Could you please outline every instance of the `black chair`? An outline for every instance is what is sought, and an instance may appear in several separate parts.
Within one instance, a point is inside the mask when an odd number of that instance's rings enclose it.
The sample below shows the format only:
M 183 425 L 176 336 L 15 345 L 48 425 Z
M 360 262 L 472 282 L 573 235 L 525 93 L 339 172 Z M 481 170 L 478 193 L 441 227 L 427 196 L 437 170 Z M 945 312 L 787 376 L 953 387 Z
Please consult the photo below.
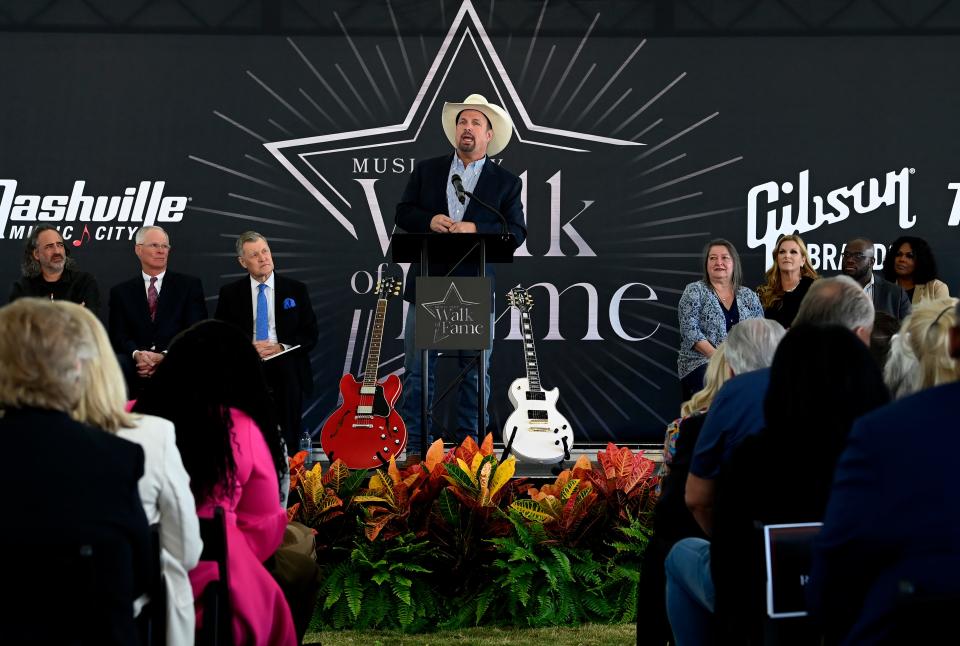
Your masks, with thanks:
M 28 645 L 53 643 L 74 645 L 135 644 L 138 640 L 133 615 L 133 595 L 134 563 L 130 545 L 124 541 L 94 537 L 87 541 L 60 541 L 54 536 L 35 536 L 27 541 L 3 537 L 0 541 L 0 569 L 7 593 L 0 607 L 0 639 L 3 643 Z
M 200 600 L 203 610 L 203 622 L 197 631 L 196 646 L 233 646 L 234 642 L 232 629 L 233 617 L 229 583 L 228 560 L 228 550 L 225 515 L 223 507 L 216 506 L 213 518 L 199 518 L 199 525 L 203 546 L 200 561 L 213 561 L 217 563 L 219 579 L 210 582 L 201 594 Z
M 147 594 L 148 601 L 142 608 L 137 618 L 138 631 L 141 643 L 145 646 L 164 646 L 166 642 L 166 616 L 167 602 L 166 587 L 163 575 L 161 557 L 161 525 L 157 523 L 150 526 L 151 549 L 150 558 L 150 569 Z

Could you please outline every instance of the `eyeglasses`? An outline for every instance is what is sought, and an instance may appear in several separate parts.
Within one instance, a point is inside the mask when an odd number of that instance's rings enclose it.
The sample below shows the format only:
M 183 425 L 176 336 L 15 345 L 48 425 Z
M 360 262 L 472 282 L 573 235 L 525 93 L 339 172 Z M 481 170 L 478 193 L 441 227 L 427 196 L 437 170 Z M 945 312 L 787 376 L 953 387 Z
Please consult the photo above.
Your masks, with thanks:
M 873 258 L 873 253 L 867 253 L 856 251 L 858 252 L 844 252 L 840 255 L 845 259 L 853 259 L 857 261 L 861 261 L 867 258 Z
M 161 250 L 168 250 L 172 247 L 168 244 L 154 243 L 140 243 L 140 246 L 146 247 L 154 251 Z
M 907 259 L 911 259 L 911 260 L 915 258 L 915 256 L 913 252 L 900 252 L 898 251 L 895 256 L 896 257 L 898 258 L 903 257 Z

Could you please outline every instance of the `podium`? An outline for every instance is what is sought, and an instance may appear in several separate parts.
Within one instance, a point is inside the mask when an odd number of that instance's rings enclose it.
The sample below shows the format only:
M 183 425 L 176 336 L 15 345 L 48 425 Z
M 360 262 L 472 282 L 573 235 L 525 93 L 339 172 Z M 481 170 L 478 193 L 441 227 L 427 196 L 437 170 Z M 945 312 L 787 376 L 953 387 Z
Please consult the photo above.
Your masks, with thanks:
M 515 238 L 509 233 L 486 234 L 448 233 L 397 233 L 392 236 L 392 262 L 397 263 L 420 263 L 420 276 L 429 277 L 429 263 L 449 265 L 451 269 L 443 276 L 448 276 L 462 264 L 477 265 L 477 277 L 486 277 L 485 263 L 512 263 L 517 244 Z M 428 386 L 429 378 L 429 349 L 423 349 L 421 356 L 421 450 L 425 452 L 428 447 L 428 415 L 430 411 Z M 486 350 L 480 349 L 478 354 L 477 411 L 477 437 L 482 441 L 484 429 L 485 411 Z M 458 348 L 465 351 L 474 348 Z M 414 302 L 414 308 L 420 305 Z

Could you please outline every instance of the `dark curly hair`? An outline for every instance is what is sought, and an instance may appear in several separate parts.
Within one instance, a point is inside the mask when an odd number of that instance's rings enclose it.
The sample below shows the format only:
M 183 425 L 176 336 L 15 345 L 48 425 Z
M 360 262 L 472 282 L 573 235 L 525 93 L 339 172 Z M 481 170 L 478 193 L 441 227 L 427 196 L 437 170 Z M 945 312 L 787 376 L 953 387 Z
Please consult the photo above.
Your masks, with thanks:
M 883 275 L 886 280 L 896 283 L 897 278 L 895 267 L 895 255 L 905 242 L 910 245 L 914 256 L 915 267 L 912 278 L 915 284 L 925 284 L 939 277 L 936 260 L 929 244 L 922 238 L 911 236 L 900 236 L 888 248 L 888 254 L 883 265 Z
M 270 451 L 280 478 L 285 470 L 285 460 L 282 442 L 259 357 L 247 335 L 233 325 L 218 320 L 204 320 L 179 334 L 172 342 L 165 358 L 157 368 L 147 387 L 134 406 L 134 411 L 164 418 L 174 422 L 177 443 L 198 504 L 221 490 L 231 496 L 235 485 L 236 464 L 233 451 L 231 407 L 242 411 L 251 417 L 262 432 Z

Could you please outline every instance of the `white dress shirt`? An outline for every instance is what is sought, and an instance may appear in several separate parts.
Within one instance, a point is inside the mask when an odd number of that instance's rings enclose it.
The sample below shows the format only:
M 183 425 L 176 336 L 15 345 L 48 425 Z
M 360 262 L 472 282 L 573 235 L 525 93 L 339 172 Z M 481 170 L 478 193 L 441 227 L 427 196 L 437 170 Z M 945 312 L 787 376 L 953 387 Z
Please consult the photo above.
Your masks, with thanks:
M 162 286 L 163 279 L 165 275 L 166 271 L 164 271 L 155 276 L 156 280 L 155 286 L 159 297 Z M 150 282 L 153 277 L 148 274 L 141 271 L 144 284 L 145 293 L 149 293 Z

